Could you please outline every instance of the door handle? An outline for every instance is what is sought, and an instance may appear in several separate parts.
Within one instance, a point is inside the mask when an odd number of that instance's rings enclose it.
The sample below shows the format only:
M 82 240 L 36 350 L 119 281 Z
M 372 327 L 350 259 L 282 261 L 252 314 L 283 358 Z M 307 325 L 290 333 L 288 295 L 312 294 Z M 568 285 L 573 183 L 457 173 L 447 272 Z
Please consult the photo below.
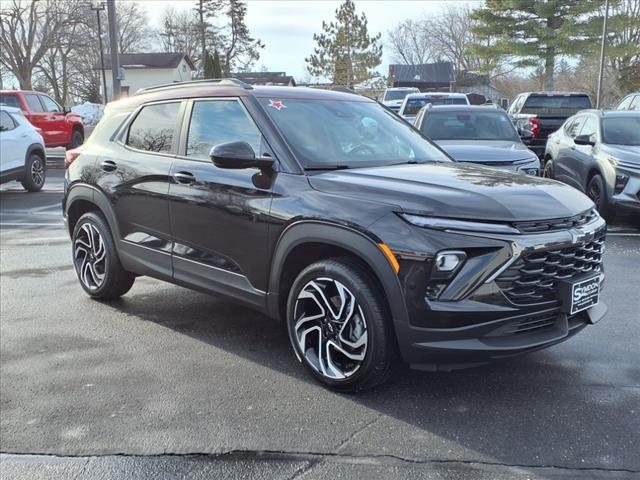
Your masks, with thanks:
M 194 175 L 189 172 L 180 171 L 182 172 L 177 172 L 173 174 L 174 179 L 179 183 L 181 184 L 185 184 L 189 185 L 195 183 L 196 179 Z
M 104 160 L 106 161 L 102 161 L 100 165 L 103 171 L 107 172 L 111 172 L 116 170 L 117 169 L 117 165 L 114 161 L 108 160 Z

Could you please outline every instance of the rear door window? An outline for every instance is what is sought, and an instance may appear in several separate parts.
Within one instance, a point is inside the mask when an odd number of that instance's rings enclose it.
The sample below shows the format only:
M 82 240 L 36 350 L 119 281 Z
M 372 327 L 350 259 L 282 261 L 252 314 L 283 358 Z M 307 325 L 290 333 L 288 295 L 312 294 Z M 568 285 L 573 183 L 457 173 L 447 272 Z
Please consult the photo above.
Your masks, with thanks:
M 261 137 L 260 132 L 247 112 L 238 100 L 231 99 L 211 100 L 195 101 L 193 105 L 187 141 L 187 147 L 186 156 L 195 158 L 208 159 L 212 147 L 223 143 L 243 141 L 251 145 L 256 155 L 260 155 Z
M 167 153 L 171 153 L 173 148 L 176 126 L 178 118 L 180 103 L 177 102 L 173 103 L 168 103 L 151 105 L 143 107 L 130 126 L 126 144 L 133 148 L 150 152 Z
M 34 94 L 26 94 L 24 95 L 27 105 L 28 105 L 30 110 L 34 112 L 45 112 L 45 110 L 38 97 L 38 95 Z

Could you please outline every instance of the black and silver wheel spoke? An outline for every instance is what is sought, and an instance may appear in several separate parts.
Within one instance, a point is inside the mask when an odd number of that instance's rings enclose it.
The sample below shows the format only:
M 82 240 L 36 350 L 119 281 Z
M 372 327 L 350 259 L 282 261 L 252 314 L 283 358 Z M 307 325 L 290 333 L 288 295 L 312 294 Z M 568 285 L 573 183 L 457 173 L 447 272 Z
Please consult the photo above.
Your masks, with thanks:
M 106 247 L 100 234 L 96 227 L 89 223 L 85 223 L 79 230 L 74 241 L 74 262 L 79 279 L 85 286 L 91 290 L 96 290 L 102 285 L 106 272 Z
M 321 374 L 332 379 L 344 379 L 354 374 L 359 368 L 365 357 L 367 349 L 367 329 L 364 315 L 354 295 L 341 282 L 328 278 L 318 278 L 307 283 L 297 296 L 294 313 L 296 321 L 294 329 L 297 342 L 301 352 L 311 367 Z
M 44 166 L 42 161 L 38 158 L 33 161 L 31 165 L 31 174 L 33 182 L 37 185 L 42 185 L 44 182 Z

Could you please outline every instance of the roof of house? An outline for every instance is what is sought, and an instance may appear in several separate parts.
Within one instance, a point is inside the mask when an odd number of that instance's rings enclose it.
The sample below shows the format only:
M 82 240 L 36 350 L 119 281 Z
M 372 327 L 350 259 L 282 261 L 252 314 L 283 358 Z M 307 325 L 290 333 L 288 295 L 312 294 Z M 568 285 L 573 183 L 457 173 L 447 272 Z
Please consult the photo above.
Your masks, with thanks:
M 232 75 L 237 78 L 249 84 L 256 85 L 296 85 L 294 78 L 284 72 L 239 72 Z
M 393 64 L 389 65 L 389 76 L 393 78 L 395 83 L 407 83 L 418 84 L 422 83 L 443 84 L 448 84 L 454 80 L 453 65 L 449 62 L 440 62 L 436 63 L 411 65 Z
M 195 65 L 191 59 L 187 54 L 178 52 L 171 53 L 167 52 L 156 52 L 152 53 L 142 53 L 120 54 L 119 61 L 122 68 L 129 69 L 153 69 L 176 68 L 184 58 L 191 70 L 195 70 Z M 105 56 L 105 69 L 111 69 L 111 60 L 110 56 Z M 97 65 L 98 70 L 101 65 Z

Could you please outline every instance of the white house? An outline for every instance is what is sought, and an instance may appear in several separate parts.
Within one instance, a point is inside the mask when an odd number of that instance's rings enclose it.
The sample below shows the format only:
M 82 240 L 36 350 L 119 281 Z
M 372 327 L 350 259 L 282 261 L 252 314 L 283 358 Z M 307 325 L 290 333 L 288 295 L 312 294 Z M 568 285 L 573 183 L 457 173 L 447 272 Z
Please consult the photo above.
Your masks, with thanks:
M 196 70 L 193 62 L 188 55 L 181 53 L 135 53 L 119 55 L 120 65 L 124 72 L 124 78 L 121 82 L 122 96 L 133 95 L 139 89 L 162 84 L 191 80 L 192 74 Z M 110 56 L 106 55 L 105 60 L 106 83 L 108 100 L 113 101 L 112 88 L 111 65 Z M 100 64 L 96 67 L 100 70 Z

